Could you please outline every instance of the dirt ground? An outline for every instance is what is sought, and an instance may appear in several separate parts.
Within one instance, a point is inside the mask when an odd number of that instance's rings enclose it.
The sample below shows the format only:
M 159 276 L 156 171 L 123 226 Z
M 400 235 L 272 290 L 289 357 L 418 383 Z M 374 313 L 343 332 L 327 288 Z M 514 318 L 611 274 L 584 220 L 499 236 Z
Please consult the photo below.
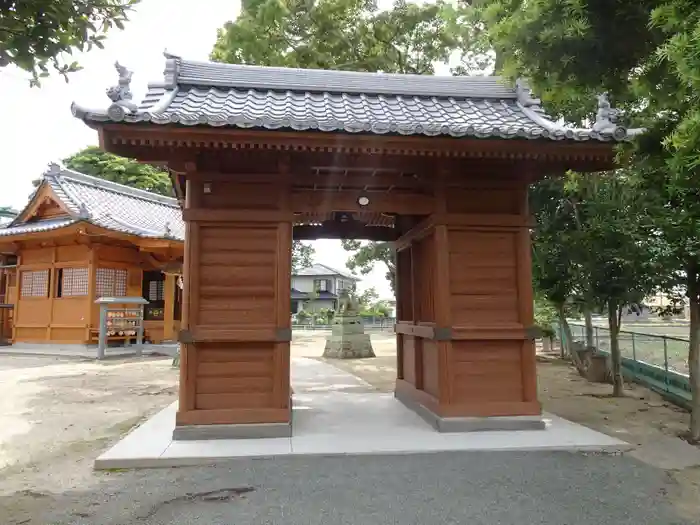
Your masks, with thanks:
M 92 466 L 93 459 L 135 425 L 176 399 L 178 375 L 169 358 L 150 358 L 110 360 L 101 363 L 37 357 L 4 356 L 0 354 L 0 523 L 23 524 L 36 523 L 24 518 L 46 503 L 46 494 L 79 490 L 98 490 L 102 479 L 110 473 L 94 473 Z M 630 386 L 624 399 L 609 399 L 610 386 L 590 384 L 578 376 L 566 363 L 554 361 L 538 364 L 540 398 L 546 411 L 617 437 L 635 445 L 641 445 L 676 436 L 687 428 L 689 415 L 640 386 Z M 331 364 L 361 377 L 380 391 L 392 391 L 396 371 L 395 340 L 391 332 L 372 335 L 376 358 L 363 360 L 332 360 Z M 684 515 L 700 517 L 700 467 L 666 471 L 678 490 L 669 495 Z M 291 355 L 322 359 L 324 334 L 295 334 Z
M 171 367 L 171 358 L 133 358 L 100 362 L 0 355 L 0 497 L 23 491 L 30 494 L 40 486 L 52 490 L 56 487 L 74 486 L 92 478 L 92 461 L 107 446 L 140 422 L 176 399 L 178 372 Z

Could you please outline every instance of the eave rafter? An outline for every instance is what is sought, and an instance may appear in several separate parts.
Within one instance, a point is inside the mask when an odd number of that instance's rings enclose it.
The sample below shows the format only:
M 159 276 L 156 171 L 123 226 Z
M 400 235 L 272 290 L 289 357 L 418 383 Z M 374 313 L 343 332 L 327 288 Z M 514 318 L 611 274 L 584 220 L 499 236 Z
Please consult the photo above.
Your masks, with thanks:
M 138 125 L 107 124 L 100 128 L 101 142 L 106 150 L 119 154 L 127 155 L 139 149 L 139 159 L 150 162 L 164 162 L 195 157 L 200 151 L 263 150 L 301 152 L 384 155 L 423 157 L 484 159 L 502 159 L 542 163 L 562 161 L 569 163 L 590 163 L 613 167 L 615 154 L 614 145 L 610 143 L 592 141 L 568 143 L 562 141 L 517 139 L 505 140 L 481 139 L 462 139 L 357 135 L 347 135 L 330 133 L 247 131 L 224 129 L 208 129 Z

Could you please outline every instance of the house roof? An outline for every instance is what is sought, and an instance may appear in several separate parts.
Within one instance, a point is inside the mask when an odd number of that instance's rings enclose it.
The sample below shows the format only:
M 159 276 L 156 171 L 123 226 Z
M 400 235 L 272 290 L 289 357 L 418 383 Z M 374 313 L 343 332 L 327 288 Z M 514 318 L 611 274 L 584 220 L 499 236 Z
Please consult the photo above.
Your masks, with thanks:
M 313 295 L 313 300 L 325 299 L 326 300 L 332 299 L 336 299 L 339 297 L 335 294 L 330 292 L 324 291 L 317 291 Z M 303 300 L 311 298 L 312 296 L 309 292 L 302 292 L 293 288 L 291 290 L 291 300 Z
M 360 278 L 346 271 L 339 270 L 323 264 L 315 263 L 309 267 L 304 268 L 294 273 L 293 276 L 319 277 L 322 276 L 338 276 L 356 281 L 360 281 Z
M 555 122 L 546 115 L 523 81 L 512 86 L 497 76 L 432 76 L 283 68 L 190 61 L 167 53 L 163 82 L 149 85 L 148 92 L 140 106 L 131 101 L 131 72 L 116 63 L 120 84 L 107 91 L 113 104 L 106 109 L 92 109 L 73 103 L 73 115 L 89 123 L 108 122 L 168 124 L 286 130 L 488 138 L 616 141 L 625 140 L 641 130 L 628 130 L 615 123 L 617 112 L 611 109 L 606 97 L 599 99 L 599 114 L 593 129 L 574 129 Z
M 52 164 L 27 206 L 13 221 L 4 227 L 0 227 L 0 236 L 6 236 L 53 230 L 81 222 L 87 222 L 106 229 L 141 237 L 184 241 L 185 228 L 178 203 L 176 199 L 133 188 L 80 173 Z M 44 185 L 48 186 L 69 212 L 68 217 L 39 220 L 27 220 L 26 213 Z

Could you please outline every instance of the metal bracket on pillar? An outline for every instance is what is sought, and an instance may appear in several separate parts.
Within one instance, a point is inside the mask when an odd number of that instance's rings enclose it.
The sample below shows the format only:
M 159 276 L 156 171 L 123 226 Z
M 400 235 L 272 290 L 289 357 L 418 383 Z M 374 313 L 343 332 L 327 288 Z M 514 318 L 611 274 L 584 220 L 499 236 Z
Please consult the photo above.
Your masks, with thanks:
M 435 327 L 433 330 L 433 340 L 438 341 L 448 341 L 452 340 L 452 327 Z
M 276 331 L 276 342 L 291 342 L 292 338 L 292 332 L 291 328 L 278 328 Z
M 533 340 L 539 339 L 543 337 L 543 332 L 541 328 L 537 326 L 531 326 L 527 328 L 526 327 L 525 334 L 526 339 Z
M 178 342 L 185 344 L 192 344 L 194 343 L 194 339 L 191 332 L 188 330 L 180 330 L 178 336 Z

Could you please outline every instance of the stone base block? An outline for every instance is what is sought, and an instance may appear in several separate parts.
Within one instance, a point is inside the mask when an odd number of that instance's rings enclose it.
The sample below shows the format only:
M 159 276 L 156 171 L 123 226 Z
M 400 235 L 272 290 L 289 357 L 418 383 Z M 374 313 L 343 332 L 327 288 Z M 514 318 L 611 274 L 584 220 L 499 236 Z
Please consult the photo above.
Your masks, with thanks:
M 331 335 L 326 341 L 323 357 L 341 359 L 366 358 L 371 358 L 375 357 L 369 334 L 354 334 L 339 336 Z
M 406 394 L 397 391 L 394 396 L 407 407 L 419 415 L 439 432 L 444 433 L 452 433 L 502 430 L 506 431 L 527 430 L 545 430 L 545 423 L 541 416 L 510 416 L 488 417 L 443 417 L 436 414 Z
M 292 428 L 291 421 L 287 423 L 238 424 L 191 425 L 181 426 L 176 426 L 173 432 L 173 440 L 178 441 L 224 439 L 249 439 L 268 438 L 291 437 L 292 433 Z

